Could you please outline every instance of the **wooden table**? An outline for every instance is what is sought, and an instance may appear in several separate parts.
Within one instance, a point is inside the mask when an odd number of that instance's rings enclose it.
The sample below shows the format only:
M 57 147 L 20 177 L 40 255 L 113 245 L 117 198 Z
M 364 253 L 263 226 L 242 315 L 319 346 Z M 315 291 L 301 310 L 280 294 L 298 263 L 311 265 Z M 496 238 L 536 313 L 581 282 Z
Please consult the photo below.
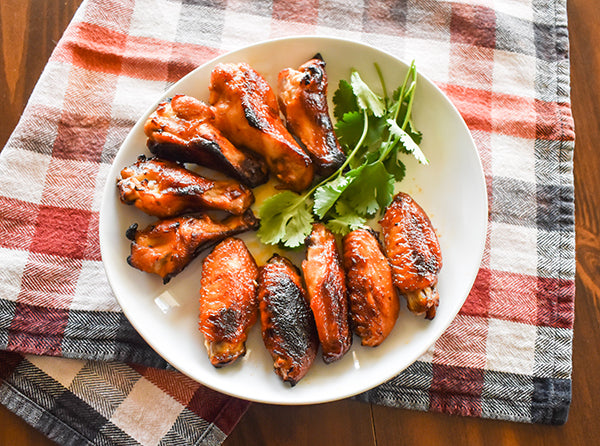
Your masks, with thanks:
M 577 256 L 576 309 L 573 366 L 573 399 L 569 419 L 565 426 L 556 427 L 456 417 L 388 408 L 346 400 L 327 404 L 296 407 L 284 407 L 253 404 L 238 426 L 225 442 L 225 446 L 280 445 L 284 444 L 313 445 L 359 445 L 424 444 L 447 445 L 468 444 L 472 445 L 495 444 L 558 445 L 587 444 L 600 438 L 600 405 L 595 402 L 599 388 L 596 375 L 600 367 L 600 312 L 599 289 L 595 279 L 600 277 L 600 154 L 596 139 L 600 134 L 600 51 L 595 47 L 600 39 L 600 11 L 597 7 L 597 0 L 568 0 L 571 45 L 572 101 L 577 137 L 575 161 Z M 15 126 L 30 94 L 51 52 L 70 20 L 81 0 L 0 0 L 0 123 L 0 148 L 4 145 Z M 55 444 L 0 405 L 0 445 L 41 446 Z

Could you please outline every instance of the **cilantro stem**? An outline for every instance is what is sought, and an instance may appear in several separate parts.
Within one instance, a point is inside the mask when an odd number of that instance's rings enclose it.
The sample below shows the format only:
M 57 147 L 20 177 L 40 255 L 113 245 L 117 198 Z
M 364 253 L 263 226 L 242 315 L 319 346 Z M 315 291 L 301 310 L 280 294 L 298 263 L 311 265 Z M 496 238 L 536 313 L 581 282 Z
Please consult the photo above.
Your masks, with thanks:
M 397 120 L 398 115 L 403 101 L 408 81 L 411 74 L 411 70 L 409 69 L 406 74 L 397 100 L 398 106 L 395 111 L 394 116 L 394 120 Z
M 381 70 L 378 64 L 374 63 L 375 68 L 377 73 L 382 87 L 384 103 L 385 104 L 386 112 L 388 109 L 388 97 L 387 90 L 384 78 Z
M 397 122 L 399 112 L 406 97 L 408 98 L 407 107 L 401 127 L 404 131 L 410 119 L 416 84 L 417 75 L 415 62 L 413 60 L 405 76 L 399 95 L 397 102 L 398 105 L 394 113 L 393 120 Z M 378 162 L 383 162 L 388 156 L 392 150 L 393 146 L 391 143 L 392 139 L 392 135 L 391 132 L 388 136 L 385 149 L 383 150 L 378 159 Z M 410 79 L 412 79 L 411 84 L 407 87 Z
M 397 102 L 398 102 L 398 106 L 396 110 L 395 109 L 394 120 L 396 121 L 402 104 L 406 95 L 408 94 L 407 87 L 409 79 L 412 78 L 416 80 L 416 66 L 414 60 L 413 60 L 407 72 L 401 88 Z
M 407 107 L 404 119 L 402 126 L 401 125 L 402 130 L 405 130 L 411 116 L 412 108 L 414 97 L 414 92 L 416 88 L 416 86 L 417 80 L 416 75 L 407 93 L 407 94 L 411 93 L 408 100 Z

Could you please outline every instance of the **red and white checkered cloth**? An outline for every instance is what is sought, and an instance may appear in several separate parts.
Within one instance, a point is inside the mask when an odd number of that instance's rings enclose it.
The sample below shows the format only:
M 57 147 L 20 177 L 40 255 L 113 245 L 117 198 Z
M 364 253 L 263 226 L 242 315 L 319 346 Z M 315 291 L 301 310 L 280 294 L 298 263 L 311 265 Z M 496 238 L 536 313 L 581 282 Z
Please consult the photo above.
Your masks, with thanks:
M 560 424 L 566 421 L 571 395 L 571 354 L 574 301 L 575 248 L 572 163 L 574 130 L 570 107 L 566 0 L 346 1 L 297 1 L 85 0 L 63 36 L 42 75 L 19 124 L 0 157 L 0 350 L 0 401 L 61 444 L 219 444 L 234 427 L 249 403 L 215 393 L 172 370 L 141 340 L 120 311 L 103 273 L 98 242 L 98 216 L 101 193 L 111 161 L 132 125 L 166 88 L 197 66 L 222 53 L 260 40 L 294 34 L 334 35 L 367 42 L 406 60 L 411 60 L 451 98 L 470 127 L 482 159 L 488 187 L 490 210 L 486 250 L 475 286 L 454 323 L 423 357 L 393 380 L 357 397 L 363 400 L 400 407 L 527 422 Z

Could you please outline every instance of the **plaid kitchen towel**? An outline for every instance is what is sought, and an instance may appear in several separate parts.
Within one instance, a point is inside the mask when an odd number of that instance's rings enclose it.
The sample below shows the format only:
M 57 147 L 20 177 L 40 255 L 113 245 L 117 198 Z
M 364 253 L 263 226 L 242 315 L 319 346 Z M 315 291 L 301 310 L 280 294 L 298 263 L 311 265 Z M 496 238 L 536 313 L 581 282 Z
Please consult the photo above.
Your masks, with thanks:
M 61 445 L 79 446 L 88 444 L 111 445 L 220 445 L 247 409 L 248 402 L 229 397 L 209 389 L 177 372 L 118 362 L 80 360 L 31 355 L 24 357 L 18 353 L 2 352 L 0 359 L 0 402 Z
M 406 60 L 411 60 L 450 97 L 467 122 L 480 153 L 486 177 L 490 209 L 486 251 L 473 290 L 453 324 L 422 358 L 393 380 L 357 397 L 362 400 L 399 407 L 525 422 L 560 424 L 566 421 L 570 400 L 571 348 L 574 307 L 575 249 L 572 164 L 574 129 L 570 108 L 566 0 L 349 1 L 293 2 L 286 1 L 84 0 L 41 76 L 21 120 L 0 156 L 0 345 L 0 402 L 62 444 L 163 444 L 219 444 L 242 415 L 248 403 L 214 393 L 174 371 L 143 342 L 120 311 L 103 273 L 98 242 L 98 207 L 110 162 L 133 124 L 166 88 L 197 66 L 227 51 L 268 38 L 295 34 L 332 35 L 363 41 Z M 150 432 L 144 427 L 160 417 L 160 423 Z

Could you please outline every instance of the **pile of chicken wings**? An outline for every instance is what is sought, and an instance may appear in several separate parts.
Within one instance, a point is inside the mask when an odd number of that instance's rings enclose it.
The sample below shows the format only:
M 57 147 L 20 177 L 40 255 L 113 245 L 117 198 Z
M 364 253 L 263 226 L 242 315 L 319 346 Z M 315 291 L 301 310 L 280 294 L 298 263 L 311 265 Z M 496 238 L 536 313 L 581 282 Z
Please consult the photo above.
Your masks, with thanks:
M 346 158 L 335 136 L 327 105 L 327 78 L 323 58 L 318 54 L 297 69 L 287 68 L 278 73 L 278 96 L 264 78 L 247 63 L 220 63 L 213 68 L 209 86 L 209 104 L 187 95 L 177 95 L 159 105 L 146 121 L 144 129 L 151 158 L 141 155 L 133 165 L 123 168 L 117 181 L 120 200 L 158 219 L 143 230 L 133 223 L 125 235 L 132 241 L 128 264 L 142 271 L 158 275 L 166 284 L 204 250 L 212 249 L 202 261 L 199 327 L 204 336 L 210 363 L 221 368 L 245 354 L 249 329 L 259 320 L 264 344 L 272 356 L 274 369 L 281 379 L 293 386 L 305 375 L 316 358 L 320 345 L 323 362 L 330 363 L 343 357 L 351 347 L 354 332 L 365 346 L 374 347 L 382 343 L 394 328 L 400 309 L 399 295 L 406 298 L 409 311 L 433 319 L 438 305 L 437 278 L 442 265 L 441 251 L 434 228 L 425 212 L 408 194 L 398 192 L 380 220 L 382 240 L 371 227 L 354 230 L 338 241 L 323 223 L 315 223 L 306 241 L 305 258 L 300 267 L 276 253 L 260 268 L 243 241 L 234 235 L 257 229 L 260 223 L 251 210 L 254 199 L 252 189 L 274 177 L 282 188 L 300 192 L 310 187 L 315 175 L 324 176 L 340 167 Z M 227 180 L 209 179 L 185 167 L 191 163 L 226 174 Z M 219 211 L 223 218 L 216 218 L 213 211 Z

